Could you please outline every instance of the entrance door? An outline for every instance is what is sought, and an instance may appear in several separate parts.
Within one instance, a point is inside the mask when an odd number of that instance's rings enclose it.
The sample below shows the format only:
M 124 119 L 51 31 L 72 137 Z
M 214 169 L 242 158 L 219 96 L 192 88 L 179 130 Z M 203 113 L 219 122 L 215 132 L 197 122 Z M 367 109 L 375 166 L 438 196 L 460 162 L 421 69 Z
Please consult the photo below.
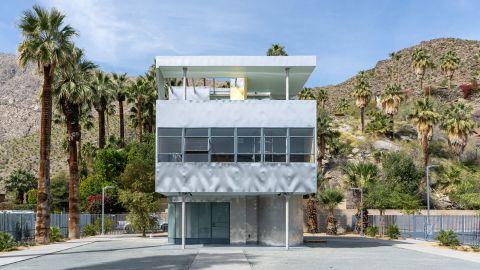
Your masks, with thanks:
M 230 217 L 229 213 L 230 208 L 229 203 L 211 203 L 212 211 L 211 217 L 212 219 L 211 223 L 212 233 L 212 243 L 222 243 L 229 242 L 230 234 L 230 223 L 229 225 Z

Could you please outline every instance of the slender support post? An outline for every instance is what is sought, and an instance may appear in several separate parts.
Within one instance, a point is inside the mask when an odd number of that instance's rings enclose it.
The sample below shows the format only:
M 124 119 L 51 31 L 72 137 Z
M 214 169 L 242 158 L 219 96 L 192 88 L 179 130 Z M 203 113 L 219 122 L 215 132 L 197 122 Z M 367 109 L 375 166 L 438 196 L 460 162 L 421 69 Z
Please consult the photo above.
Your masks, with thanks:
M 361 199 L 360 197 L 361 213 L 361 222 L 360 235 L 363 236 L 364 236 L 364 219 L 363 202 L 363 190 L 364 189 L 360 188 L 360 193 Z
M 185 217 L 185 195 L 183 195 L 182 198 L 182 249 L 185 249 Z
M 430 218 L 430 183 L 429 172 L 430 168 L 437 167 L 439 166 L 437 165 L 429 165 L 425 167 L 426 171 L 426 180 L 427 198 L 427 218 L 426 222 L 425 235 L 427 239 L 431 231 Z
M 285 70 L 285 74 L 286 90 L 286 100 L 289 100 L 289 74 L 290 68 L 286 68 Z
M 104 204 L 105 190 L 110 188 L 114 188 L 111 186 L 106 186 L 102 188 L 102 206 L 101 223 L 101 235 L 104 235 Z
M 286 229 L 285 232 L 286 242 L 285 247 L 287 251 L 289 248 L 289 201 L 290 195 L 286 194 L 285 195 L 285 204 L 286 208 L 285 213 L 285 225 Z
M 184 88 L 184 100 L 187 100 L 187 68 L 185 67 L 183 67 L 183 83 L 182 81 Z

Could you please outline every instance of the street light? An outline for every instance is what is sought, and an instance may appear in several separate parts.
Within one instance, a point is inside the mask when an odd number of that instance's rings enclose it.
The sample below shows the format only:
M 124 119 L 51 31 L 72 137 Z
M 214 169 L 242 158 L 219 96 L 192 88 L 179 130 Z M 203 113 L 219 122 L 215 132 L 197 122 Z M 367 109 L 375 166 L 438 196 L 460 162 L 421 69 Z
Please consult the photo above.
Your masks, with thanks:
M 349 188 L 352 190 L 359 190 L 360 192 L 360 207 L 361 205 L 360 213 L 361 211 L 360 216 L 361 221 L 360 224 L 360 235 L 363 236 L 364 236 L 363 229 L 364 226 L 363 221 L 364 223 L 363 215 L 364 211 L 363 210 L 363 189 L 361 188 Z
M 114 187 L 112 186 L 106 186 L 102 188 L 102 208 L 101 225 L 101 235 L 104 235 L 104 203 L 105 191 L 106 189 L 110 189 Z
M 431 226 L 430 223 L 430 183 L 429 172 L 430 168 L 438 167 L 438 165 L 430 165 L 426 166 L 426 179 L 427 197 L 427 222 L 425 230 L 426 237 L 424 238 L 428 238 L 428 236 L 430 233 L 432 229 L 429 227 Z

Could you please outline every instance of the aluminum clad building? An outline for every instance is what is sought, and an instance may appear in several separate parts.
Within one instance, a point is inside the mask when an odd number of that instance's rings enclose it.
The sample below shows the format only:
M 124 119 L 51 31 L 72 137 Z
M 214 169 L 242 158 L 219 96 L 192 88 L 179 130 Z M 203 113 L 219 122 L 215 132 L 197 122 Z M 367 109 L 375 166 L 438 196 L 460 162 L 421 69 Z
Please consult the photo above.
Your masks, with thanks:
M 303 240 L 303 220 L 302 195 L 316 191 L 316 101 L 292 100 L 302 88 L 316 65 L 316 58 L 312 56 L 162 56 L 156 58 L 158 97 L 156 106 L 156 191 L 168 196 L 169 230 L 169 242 L 181 244 L 229 244 L 299 245 Z

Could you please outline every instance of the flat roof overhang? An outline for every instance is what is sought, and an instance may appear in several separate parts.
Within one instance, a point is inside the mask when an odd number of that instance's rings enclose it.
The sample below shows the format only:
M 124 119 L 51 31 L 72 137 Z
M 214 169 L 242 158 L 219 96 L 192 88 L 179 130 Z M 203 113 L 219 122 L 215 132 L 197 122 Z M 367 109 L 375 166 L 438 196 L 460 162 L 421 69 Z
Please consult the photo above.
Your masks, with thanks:
M 248 78 L 248 87 L 249 91 L 262 92 L 270 92 L 273 97 L 284 98 L 286 89 L 285 76 L 286 78 L 286 68 L 289 68 L 289 91 L 291 96 L 296 95 L 303 87 L 316 66 L 316 56 L 156 56 L 156 66 L 158 70 L 164 78 L 179 78 L 183 77 L 183 68 L 187 68 L 187 77 L 196 79 L 205 78 L 240 78 L 244 77 Z

